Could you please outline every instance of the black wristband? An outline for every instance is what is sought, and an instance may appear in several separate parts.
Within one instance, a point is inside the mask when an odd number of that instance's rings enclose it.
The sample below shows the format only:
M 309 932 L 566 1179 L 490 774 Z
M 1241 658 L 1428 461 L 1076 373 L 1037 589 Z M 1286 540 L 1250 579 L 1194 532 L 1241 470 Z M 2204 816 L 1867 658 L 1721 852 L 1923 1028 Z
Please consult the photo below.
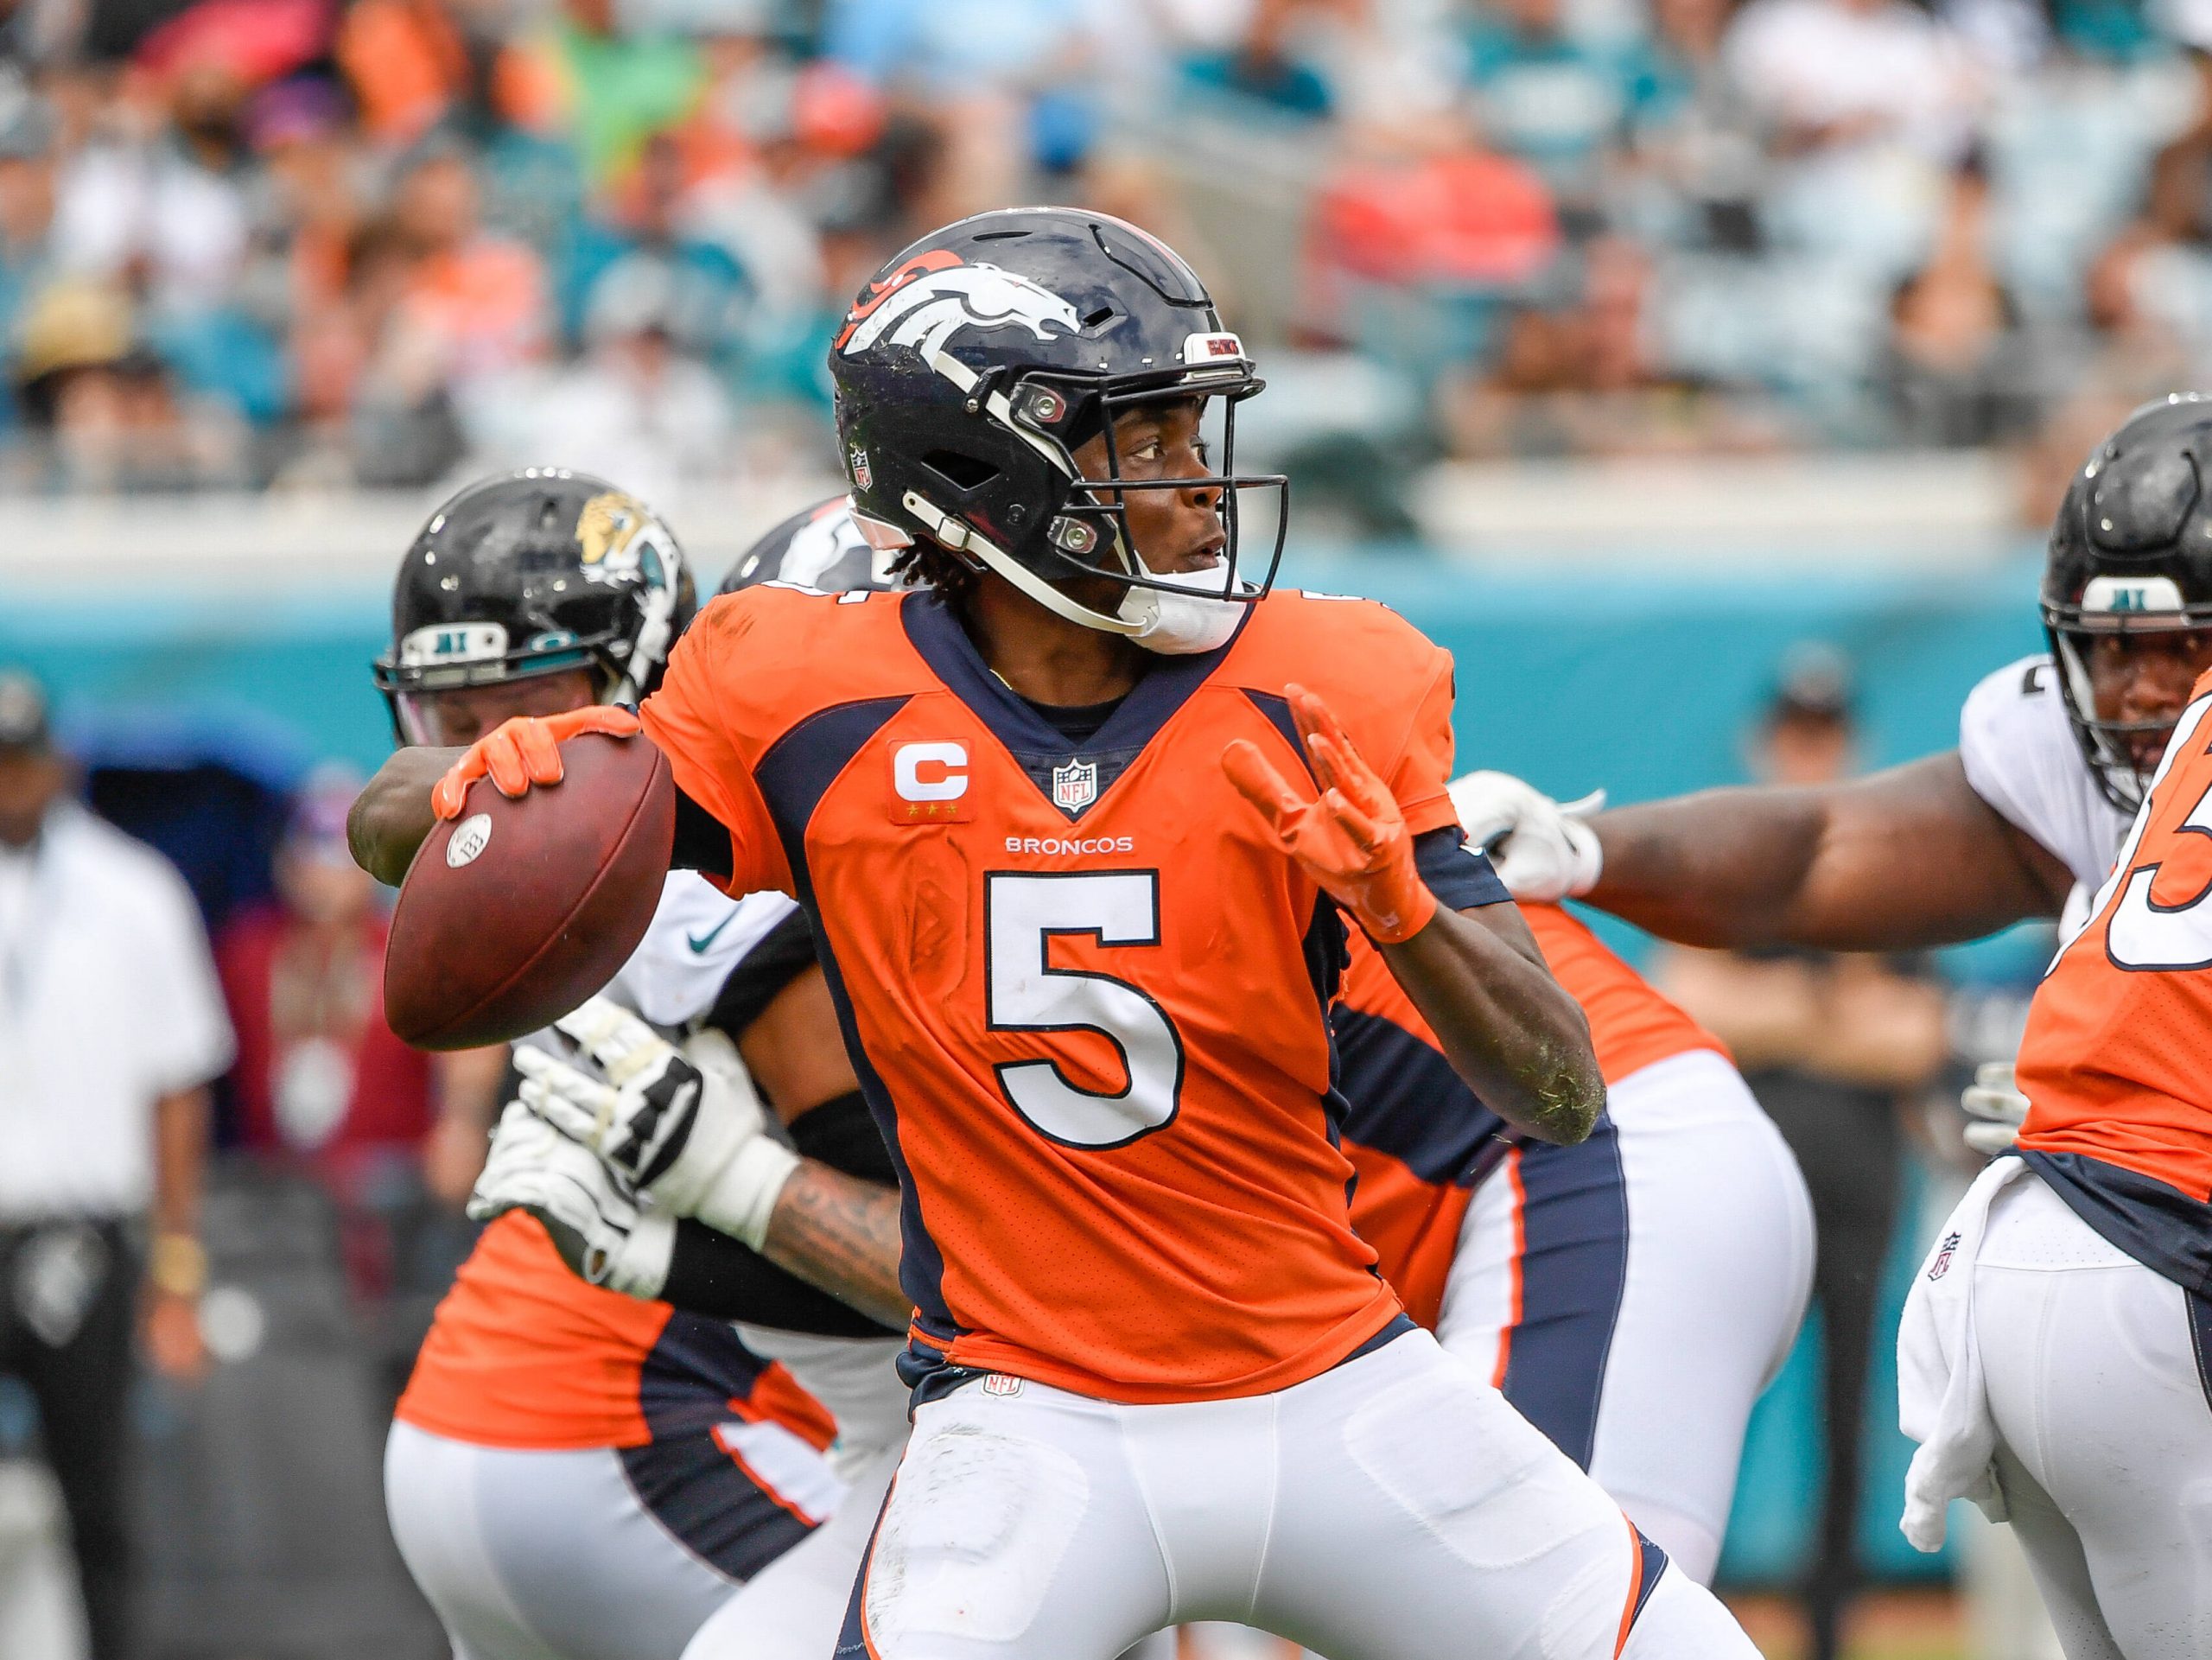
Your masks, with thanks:
M 720 1030 L 737 1042 L 780 992 L 817 962 L 810 925 L 803 910 L 794 910 L 772 927 L 733 965 L 704 1021 L 706 1024 Z
M 891 1329 L 765 1258 L 741 1242 L 688 1218 L 677 1221 L 669 1272 L 661 1299 L 686 1312 L 785 1330 L 832 1337 L 875 1337 L 891 1333 Z
M 787 1128 L 796 1151 L 847 1174 L 893 1187 L 899 1186 L 897 1172 L 881 1133 L 861 1092 L 854 1091 L 823 1103 L 801 1115 Z
M 1414 838 L 1414 858 L 1419 873 L 1441 905 L 1452 910 L 1465 910 L 1507 901 L 1512 898 L 1485 854 L 1467 843 L 1464 831 L 1455 824 L 1421 833 Z
M 672 869 L 691 869 L 709 876 L 728 877 L 734 870 L 734 862 L 730 832 L 713 815 L 679 789 L 676 795 L 676 824 L 669 868 Z

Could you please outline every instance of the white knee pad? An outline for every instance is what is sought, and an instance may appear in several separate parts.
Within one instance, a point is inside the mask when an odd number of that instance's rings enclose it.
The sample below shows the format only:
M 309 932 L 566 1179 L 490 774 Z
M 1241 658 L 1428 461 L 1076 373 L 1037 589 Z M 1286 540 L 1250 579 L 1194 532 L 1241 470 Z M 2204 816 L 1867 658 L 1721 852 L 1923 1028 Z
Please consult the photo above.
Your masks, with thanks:
M 980 1643 L 1010 1643 L 1027 1631 L 1043 1606 L 1090 1502 L 1090 1480 L 1078 1460 L 1058 1447 L 957 1422 L 913 1442 L 899 1471 L 866 1570 L 865 1610 L 870 1635 L 887 1648 L 899 1636 L 944 1636 Z
M 1470 1386 L 1469 1377 L 1425 1367 L 1373 1396 L 1356 1412 L 1345 1428 L 1345 1447 L 1369 1479 L 1468 1566 L 1488 1571 L 1524 1566 L 1602 1530 L 1625 1535 L 1625 1522 L 1593 1485 L 1492 1389 Z

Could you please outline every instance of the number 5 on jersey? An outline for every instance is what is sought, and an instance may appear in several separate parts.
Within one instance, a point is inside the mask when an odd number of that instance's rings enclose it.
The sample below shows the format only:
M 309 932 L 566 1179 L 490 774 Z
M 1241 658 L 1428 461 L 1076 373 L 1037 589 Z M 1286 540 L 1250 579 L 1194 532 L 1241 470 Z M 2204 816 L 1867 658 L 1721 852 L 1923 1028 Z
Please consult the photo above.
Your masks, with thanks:
M 995 1068 L 1005 1097 L 1030 1124 L 1053 1141 L 1078 1147 L 1109 1148 L 1126 1144 L 1166 1125 L 1178 1113 L 1185 1064 L 1181 1041 L 1163 1009 L 1152 997 L 1128 982 L 1101 973 L 1051 966 L 1052 940 L 1058 936 L 1088 936 L 1107 948 L 1157 946 L 1160 942 L 1157 871 L 1052 874 L 990 873 L 986 877 L 988 1021 L 991 1031 L 1096 1031 L 1115 1044 L 1127 1072 L 1127 1087 L 1115 1094 L 1075 1087 L 1051 1059 L 1001 1063 Z

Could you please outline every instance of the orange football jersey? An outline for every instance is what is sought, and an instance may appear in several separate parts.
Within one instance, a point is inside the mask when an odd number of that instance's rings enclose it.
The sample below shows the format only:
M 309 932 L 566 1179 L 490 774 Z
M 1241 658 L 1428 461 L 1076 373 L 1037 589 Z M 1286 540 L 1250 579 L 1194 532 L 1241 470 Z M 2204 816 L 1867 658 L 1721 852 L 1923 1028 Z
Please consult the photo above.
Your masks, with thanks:
M 733 1417 L 776 1421 L 818 1448 L 827 1448 L 836 1431 L 829 1415 L 779 1365 L 752 1354 L 728 1325 L 588 1284 L 566 1268 L 541 1224 L 517 1211 L 490 1223 L 437 1310 L 395 1416 L 419 1428 L 474 1445 L 537 1451 L 641 1447 L 661 1436 L 713 1427 Z
M 2063 948 L 2034 998 L 2017 1065 L 2017 1083 L 2031 1104 L 2017 1144 L 2022 1154 L 2088 1224 L 2145 1264 L 2195 1290 L 2212 1290 L 2212 675 L 2204 677 L 2176 728 L 2149 794 L 2084 926 Z
M 1376 951 L 1357 937 L 1333 1021 L 1342 1057 L 1343 1147 L 1359 1175 L 1351 1208 L 1355 1227 L 1378 1252 L 1382 1269 L 1416 1322 L 1435 1323 L 1472 1190 L 1503 1159 L 1515 1135 L 1453 1072 L 1433 1033 Z M 1610 1085 L 1650 1065 L 1695 1049 L 1726 1053 L 1724 1046 L 1603 944 L 1586 925 L 1556 905 L 1523 904 L 1521 912 L 1559 982 L 1585 1010 L 1603 1077 Z
M 1333 906 L 1278 848 L 1219 764 L 1232 739 L 1252 740 L 1289 776 L 1303 768 L 1283 690 L 1300 682 L 1327 700 L 1419 833 L 1450 827 L 1451 659 L 1382 606 L 1279 592 L 1254 605 L 1233 641 L 1211 654 L 1160 658 L 1095 734 L 1071 741 L 988 671 L 950 607 L 935 593 L 822 595 L 766 587 L 714 601 L 685 634 L 644 718 L 684 792 L 731 831 L 734 892 L 779 887 L 808 905 L 868 1096 L 902 1173 L 905 1284 L 917 1307 L 906 1372 L 924 1388 L 947 1366 L 1020 1375 L 1098 1397 L 1140 1402 L 1228 1397 L 1284 1388 L 1343 1360 L 1400 1314 L 1346 1212 L 1350 1167 L 1331 1139 L 1332 1051 L 1327 1018 L 1344 938 Z

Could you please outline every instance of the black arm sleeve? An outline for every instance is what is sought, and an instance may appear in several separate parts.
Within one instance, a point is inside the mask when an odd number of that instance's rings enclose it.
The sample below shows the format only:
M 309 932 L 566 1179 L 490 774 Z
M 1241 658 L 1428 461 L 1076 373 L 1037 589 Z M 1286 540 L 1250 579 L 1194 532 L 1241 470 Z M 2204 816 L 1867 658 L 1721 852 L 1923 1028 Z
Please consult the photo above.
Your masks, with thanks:
M 900 1185 L 886 1142 L 861 1093 L 856 1091 L 823 1103 L 802 1115 L 788 1127 L 791 1143 L 799 1154 L 848 1174 L 895 1188 Z
M 671 869 L 693 869 L 709 876 L 728 877 L 734 867 L 729 831 L 704 808 L 678 789 L 677 796 L 675 834 L 670 863 Z
M 794 911 L 774 926 L 733 966 L 704 1021 L 728 1034 L 734 1042 L 739 1040 L 778 994 L 817 962 L 811 930 L 804 911 Z
M 810 1334 L 837 1337 L 874 1337 L 896 1333 L 865 1314 L 768 1261 L 740 1241 L 690 1218 L 679 1219 L 663 1300 L 686 1312 Z
M 1440 904 L 1452 910 L 1466 910 L 1510 900 L 1511 897 L 1486 855 L 1467 844 L 1464 831 L 1456 826 L 1447 826 L 1420 834 L 1414 839 L 1414 857 L 1420 875 L 1435 894 Z

